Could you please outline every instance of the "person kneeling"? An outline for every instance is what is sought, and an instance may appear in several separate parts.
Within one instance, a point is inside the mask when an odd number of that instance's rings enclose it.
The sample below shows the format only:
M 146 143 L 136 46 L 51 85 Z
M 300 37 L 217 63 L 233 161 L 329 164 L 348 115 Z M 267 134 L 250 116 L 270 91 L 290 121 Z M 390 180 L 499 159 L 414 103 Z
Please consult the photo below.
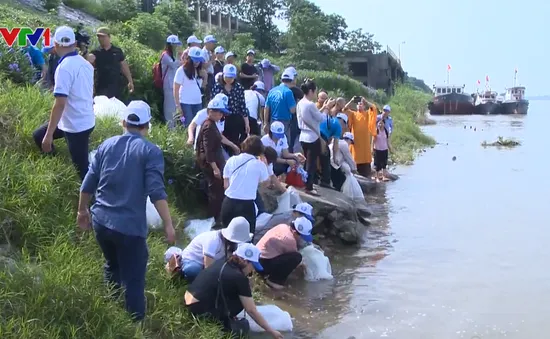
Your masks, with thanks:
M 282 224 L 276 226 L 267 232 L 260 240 L 257 245 L 261 252 L 260 262 L 264 268 L 262 274 L 266 279 L 266 283 L 271 287 L 275 289 L 282 289 L 288 277 L 302 262 L 302 257 L 298 250 L 302 247 L 303 242 L 312 243 L 312 225 L 311 221 L 304 217 L 297 217 L 290 225 Z
M 237 249 L 228 260 L 218 260 L 201 272 L 187 290 L 184 297 L 187 308 L 194 316 L 208 316 L 218 320 L 223 323 L 224 331 L 239 335 L 246 335 L 249 329 L 249 323 L 244 319 L 236 319 L 237 315 L 244 309 L 256 323 L 274 338 L 283 338 L 282 334 L 272 329 L 264 318 L 257 310 L 252 294 L 250 283 L 247 277 L 252 274 L 254 269 L 260 272 L 263 268 L 259 262 L 260 250 L 254 245 L 247 243 L 239 244 Z
M 195 237 L 183 251 L 175 247 L 170 248 L 165 254 L 165 259 L 168 263 L 167 269 L 175 276 L 179 275 L 186 279 L 189 283 L 193 282 L 202 270 L 208 267 L 217 260 L 229 257 L 232 252 L 236 250 L 238 244 L 251 241 L 253 235 L 249 233 L 250 223 L 243 217 L 235 217 L 229 224 L 226 229 L 210 231 L 202 233 Z

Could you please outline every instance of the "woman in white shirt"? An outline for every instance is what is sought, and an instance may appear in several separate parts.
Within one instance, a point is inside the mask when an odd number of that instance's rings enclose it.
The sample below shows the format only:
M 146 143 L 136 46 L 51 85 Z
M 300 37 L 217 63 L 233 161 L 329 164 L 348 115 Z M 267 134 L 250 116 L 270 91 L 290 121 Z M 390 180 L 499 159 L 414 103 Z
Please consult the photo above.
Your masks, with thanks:
M 222 205 L 220 219 L 225 228 L 232 219 L 238 216 L 242 216 L 247 219 L 250 224 L 250 232 L 254 234 L 256 223 L 256 208 L 254 202 L 257 196 L 257 192 L 259 185 L 269 180 L 269 176 L 267 166 L 262 161 L 258 159 L 264 152 L 264 147 L 259 136 L 249 136 L 242 144 L 242 153 L 228 159 L 223 170 L 223 175 L 225 191 L 225 197 Z
M 178 247 L 172 247 L 165 252 L 165 260 L 168 264 L 170 273 L 178 273 L 190 283 L 195 279 L 202 270 L 208 267 L 217 260 L 224 258 L 228 258 L 237 248 L 238 244 L 249 242 L 253 236 L 249 231 L 250 226 L 248 221 L 242 217 L 235 217 L 229 224 L 227 228 L 221 230 L 209 231 L 197 235 L 182 252 Z
M 354 142 L 354 138 L 353 133 L 347 132 L 343 134 L 343 139 L 333 139 L 333 141 L 329 147 L 331 154 L 330 163 L 331 161 L 331 180 L 335 189 L 340 191 L 346 179 L 346 175 L 357 172 L 357 167 L 348 147 Z M 336 152 L 334 152 L 334 142 L 339 142 L 339 147 L 336 147 Z
M 176 35 L 171 35 L 167 37 L 165 48 L 161 56 L 160 62 L 162 74 L 164 99 L 163 106 L 163 114 L 169 128 L 174 128 L 174 115 L 177 111 L 177 107 L 173 92 L 174 82 L 176 71 L 181 65 L 180 56 L 178 55 L 178 51 L 182 44 L 182 43 Z
M 318 110 L 314 101 L 316 97 L 316 93 L 317 89 L 314 81 L 308 79 L 300 86 L 305 96 L 297 103 L 297 112 L 298 126 L 300 130 L 299 140 L 301 144 L 306 160 L 305 170 L 308 174 L 305 191 L 310 194 L 315 195 L 319 194 L 313 187 L 314 182 L 317 169 L 317 162 L 321 153 L 326 149 L 326 145 L 320 134 L 320 124 L 323 120 L 325 116 Z M 329 111 L 327 102 L 322 109 L 326 114 Z M 333 106 L 334 101 L 331 98 L 330 102 Z
M 289 147 L 286 136 L 284 132 L 284 126 L 282 122 L 278 121 L 271 122 L 269 133 L 265 135 L 261 139 L 264 146 L 273 148 L 277 153 L 277 159 L 275 163 L 273 163 L 273 173 L 277 176 L 287 172 L 289 166 L 291 167 L 297 165 L 302 160 L 303 156 L 291 153 L 288 150 Z
M 203 51 L 198 47 L 191 47 L 188 52 L 188 58 L 186 58 L 184 64 L 177 69 L 174 80 L 174 85 L 173 94 L 176 103 L 181 103 L 178 107 L 178 113 L 182 115 L 183 123 L 185 127 L 189 126 L 192 120 L 198 111 L 202 109 L 202 92 L 203 84 L 207 82 L 202 80 L 206 78 L 206 75 L 202 65 L 205 61 Z
M 256 81 L 250 89 L 245 89 L 244 93 L 245 95 L 245 101 L 249 112 L 249 116 L 250 134 L 255 135 L 261 136 L 260 122 L 259 120 L 265 106 L 265 87 L 263 81 Z

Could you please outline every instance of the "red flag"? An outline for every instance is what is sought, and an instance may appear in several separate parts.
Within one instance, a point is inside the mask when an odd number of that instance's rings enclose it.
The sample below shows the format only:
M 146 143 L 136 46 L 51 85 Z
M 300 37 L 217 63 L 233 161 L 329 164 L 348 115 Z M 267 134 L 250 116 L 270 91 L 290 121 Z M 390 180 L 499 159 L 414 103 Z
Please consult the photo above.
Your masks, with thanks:
M 447 70 L 450 71 L 451 70 L 451 66 L 449 63 L 447 66 Z
M 515 73 L 519 72 L 518 71 L 517 66 L 515 69 Z
M 486 82 L 489 82 L 489 77 L 487 74 L 486 78 Z
M 479 85 L 481 83 L 480 80 L 477 80 L 477 84 Z

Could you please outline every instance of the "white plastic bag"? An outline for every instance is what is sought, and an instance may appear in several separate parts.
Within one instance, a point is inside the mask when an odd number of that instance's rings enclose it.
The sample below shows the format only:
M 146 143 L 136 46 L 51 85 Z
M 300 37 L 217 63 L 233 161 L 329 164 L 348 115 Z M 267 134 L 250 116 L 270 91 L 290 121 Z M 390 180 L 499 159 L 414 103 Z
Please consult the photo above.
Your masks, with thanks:
M 189 225 L 185 228 L 186 235 L 187 234 L 191 240 L 200 234 L 211 230 L 212 226 L 215 224 L 215 220 L 213 216 L 212 218 L 204 219 L 194 219 L 189 221 Z
M 277 198 L 278 203 L 278 207 L 272 214 L 278 214 L 287 212 L 292 210 L 294 205 L 296 205 L 302 202 L 299 194 L 294 187 L 291 186 L 287 188 L 286 192 Z
M 314 245 L 308 245 L 299 252 L 302 254 L 302 259 L 304 264 L 306 268 L 305 273 L 305 280 L 308 281 L 329 280 L 333 279 L 331 266 L 329 258 L 325 256 L 323 252 L 315 247 Z
M 161 216 L 159 214 L 155 207 L 152 203 L 149 197 L 147 197 L 146 208 L 146 215 L 147 223 L 149 227 L 155 230 L 161 229 L 163 225 Z
M 273 216 L 272 214 L 266 213 L 262 213 L 256 217 L 256 232 L 264 230 L 268 225 L 269 222 Z
M 366 202 L 360 185 L 358 181 L 353 174 L 348 174 L 345 181 L 342 186 L 342 193 L 353 201 L 356 202 Z
M 291 332 L 293 328 L 292 320 L 289 313 L 282 310 L 278 307 L 274 305 L 262 305 L 257 307 L 257 309 L 271 327 L 275 330 L 281 332 Z M 244 315 L 249 322 L 251 332 L 265 332 L 265 330 L 255 323 L 253 319 L 248 314 Z M 237 316 L 242 319 L 244 311 Z
M 109 99 L 108 97 L 104 96 L 96 96 L 94 99 L 94 114 L 98 117 L 104 117 L 109 116 L 119 118 L 117 119 L 122 120 L 125 118 L 123 113 L 126 108 L 126 105 L 115 97 Z

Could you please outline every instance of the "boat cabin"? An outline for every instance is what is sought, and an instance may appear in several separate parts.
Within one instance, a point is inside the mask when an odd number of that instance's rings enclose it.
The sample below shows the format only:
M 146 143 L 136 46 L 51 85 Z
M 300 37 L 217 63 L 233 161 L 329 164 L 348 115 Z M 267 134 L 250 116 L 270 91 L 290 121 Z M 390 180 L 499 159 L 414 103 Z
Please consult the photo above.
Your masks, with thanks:
M 465 85 L 461 86 L 451 85 L 437 85 L 439 86 L 433 85 L 434 96 L 438 96 L 443 95 L 454 93 L 461 94 L 465 94 Z
M 525 87 L 513 87 L 507 89 L 505 95 L 505 101 L 517 101 L 524 100 L 525 92 Z

